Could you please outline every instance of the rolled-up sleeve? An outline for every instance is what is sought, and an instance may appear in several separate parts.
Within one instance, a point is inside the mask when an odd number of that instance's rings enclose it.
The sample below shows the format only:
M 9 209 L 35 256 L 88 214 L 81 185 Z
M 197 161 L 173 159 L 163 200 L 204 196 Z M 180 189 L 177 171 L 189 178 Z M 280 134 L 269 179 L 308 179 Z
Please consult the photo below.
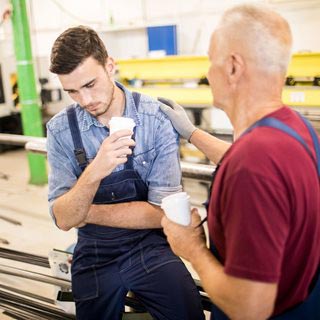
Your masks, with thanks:
M 153 204 L 160 205 L 163 198 L 168 195 L 182 191 L 181 180 L 181 172 L 179 152 L 179 137 L 168 118 L 163 114 L 161 113 L 157 120 L 157 127 L 155 131 L 155 146 L 156 156 L 149 174 L 147 178 L 148 186 L 148 201 Z
M 56 137 L 59 136 L 59 133 L 52 132 L 47 125 L 47 153 L 49 165 L 50 167 L 48 183 L 48 191 L 49 211 L 55 223 L 55 218 L 53 213 L 53 209 L 54 200 L 65 193 L 69 191 L 76 182 L 77 178 L 72 162 L 61 145 Z

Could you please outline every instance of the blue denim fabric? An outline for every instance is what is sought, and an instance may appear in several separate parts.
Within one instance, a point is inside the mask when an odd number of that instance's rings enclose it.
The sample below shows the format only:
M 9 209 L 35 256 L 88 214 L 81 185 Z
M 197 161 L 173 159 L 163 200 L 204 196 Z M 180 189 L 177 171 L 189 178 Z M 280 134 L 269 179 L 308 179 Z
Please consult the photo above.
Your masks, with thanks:
M 163 197 L 181 190 L 181 173 L 179 161 L 179 138 L 166 115 L 161 112 L 158 101 L 142 94 L 138 111 L 135 105 L 131 92 L 119 83 L 115 84 L 125 92 L 126 104 L 123 116 L 132 118 L 136 124 L 136 132 L 135 136 L 136 144 L 134 151 L 134 167 L 148 187 L 148 202 L 159 205 Z M 48 199 L 50 204 L 50 212 L 53 218 L 52 206 L 55 199 L 68 191 L 76 182 L 81 173 L 73 152 L 73 144 L 65 109 L 52 118 L 47 125 L 47 141 L 48 159 L 50 166 Z M 109 129 L 100 123 L 90 114 L 76 104 L 76 112 L 82 139 L 89 161 L 95 157 L 103 140 L 109 136 Z M 114 171 L 122 170 L 124 166 L 120 165 Z
M 204 316 L 200 296 L 196 286 L 190 274 L 183 263 L 171 250 L 165 238 L 153 231 L 147 235 L 120 239 L 106 240 L 101 235 L 95 239 L 79 236 L 72 264 L 72 289 L 77 309 L 77 320 L 109 320 L 122 319 L 121 315 L 124 309 L 125 297 L 129 289 L 141 301 L 153 318 L 159 320 L 204 320 Z

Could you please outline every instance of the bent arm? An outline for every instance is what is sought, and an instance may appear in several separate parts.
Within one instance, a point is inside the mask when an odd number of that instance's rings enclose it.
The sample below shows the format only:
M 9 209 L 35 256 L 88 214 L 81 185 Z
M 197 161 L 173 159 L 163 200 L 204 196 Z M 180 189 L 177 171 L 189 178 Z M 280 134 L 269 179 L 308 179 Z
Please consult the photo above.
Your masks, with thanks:
M 247 320 L 256 320 L 268 318 L 273 312 L 277 289 L 277 284 L 250 280 L 243 278 L 232 276 L 227 274 L 224 267 L 213 255 L 207 247 L 203 228 L 198 227 L 201 219 L 196 209 L 192 209 L 192 224 L 188 226 L 182 226 L 171 221 L 166 216 L 162 220 L 162 226 L 172 249 L 178 255 L 189 261 L 200 278 L 202 285 L 212 301 L 217 306 L 232 319 Z
M 268 283 L 253 281 L 227 275 L 224 271 L 223 267 L 211 253 L 207 248 L 203 248 L 201 251 L 193 255 L 192 265 L 197 272 L 201 280 L 203 287 L 210 297 L 212 301 L 232 319 L 258 320 L 270 317 L 273 311 L 277 290 L 277 284 L 273 283 Z
M 92 201 L 99 186 L 100 180 L 97 180 L 92 177 L 91 170 L 90 166 L 88 166 L 72 189 L 55 200 L 52 208 L 54 216 L 55 217 L 57 226 L 62 230 L 67 231 L 73 227 L 77 226 L 84 221 L 89 211 Z
M 161 228 L 160 222 L 163 215 L 163 211 L 159 206 L 153 205 L 147 202 L 141 201 L 134 201 L 125 203 L 102 205 L 91 205 L 89 212 L 84 222 L 87 223 L 96 224 L 105 226 L 123 228 L 134 229 Z
M 191 122 L 188 117 L 184 108 L 175 102 L 171 100 L 164 98 L 157 98 L 161 103 L 160 109 L 168 116 L 176 130 L 178 131 L 181 136 L 189 141 L 193 144 L 209 158 L 213 163 L 217 164 L 220 160 L 231 144 L 224 141 L 216 138 L 207 133 L 200 129 L 197 129 Z
M 190 142 L 194 145 L 207 156 L 208 159 L 214 163 L 217 164 L 231 145 L 231 143 L 226 142 L 211 135 L 200 129 L 196 129 L 192 134 L 190 138 Z
M 104 177 L 109 175 L 117 166 L 126 162 L 128 157 L 132 152 L 130 148 L 136 143 L 130 139 L 118 139 L 132 132 L 123 130 L 115 133 L 104 140 L 95 158 L 87 167 L 76 181 L 76 174 L 73 170 L 68 157 L 59 143 L 48 130 L 48 157 L 51 167 L 51 171 L 49 179 L 49 201 L 53 204 L 51 208 L 54 218 L 58 227 L 66 231 L 83 223 L 88 213 L 94 197 L 101 181 Z

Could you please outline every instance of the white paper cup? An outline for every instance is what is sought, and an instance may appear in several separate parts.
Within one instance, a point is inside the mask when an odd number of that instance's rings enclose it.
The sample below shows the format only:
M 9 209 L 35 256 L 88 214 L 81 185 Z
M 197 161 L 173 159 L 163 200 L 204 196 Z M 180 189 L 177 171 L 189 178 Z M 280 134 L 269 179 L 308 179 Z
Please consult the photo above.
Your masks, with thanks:
M 110 135 L 120 130 L 129 130 L 133 131 L 134 127 L 135 127 L 135 123 L 133 119 L 124 117 L 112 117 L 110 121 L 109 122 Z M 129 138 L 132 136 L 127 136 L 129 137 L 123 137 L 125 138 Z
M 179 224 L 186 226 L 190 224 L 191 220 L 191 213 L 190 206 L 189 197 L 186 192 L 178 192 L 180 193 L 173 194 L 166 197 L 162 199 L 162 202 L 161 207 L 164 211 L 167 217 L 171 220 Z

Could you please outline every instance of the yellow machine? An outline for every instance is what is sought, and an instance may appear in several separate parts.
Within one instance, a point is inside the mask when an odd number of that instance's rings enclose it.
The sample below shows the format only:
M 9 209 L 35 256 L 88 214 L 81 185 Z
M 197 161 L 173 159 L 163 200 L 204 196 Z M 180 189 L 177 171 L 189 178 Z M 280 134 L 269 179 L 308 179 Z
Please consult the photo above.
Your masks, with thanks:
M 196 123 L 199 126 L 202 113 L 205 109 L 210 107 L 215 104 L 206 78 L 206 74 L 210 63 L 207 56 L 169 56 L 167 57 L 159 58 L 121 60 L 117 61 L 118 77 L 120 81 L 128 85 L 131 90 L 135 91 L 155 97 L 162 96 L 176 101 L 193 112 Z M 320 133 L 320 53 L 298 53 L 293 55 L 288 70 L 286 82 L 283 92 L 282 97 L 285 104 L 299 110 L 303 114 L 308 117 Z M 181 154 L 183 158 L 203 162 L 206 162 L 204 155 L 197 150 L 193 148 L 188 144 L 181 145 Z M 257 81 L 263 81 L 263 79 L 257 79 Z
M 154 59 L 139 59 L 119 60 L 117 64 L 119 73 L 120 80 L 135 87 L 134 90 L 156 97 L 163 96 L 175 100 L 183 105 L 190 106 L 212 106 L 213 102 L 209 87 L 205 83 L 206 74 L 209 67 L 209 59 L 205 56 L 170 56 L 166 57 Z M 283 91 L 283 100 L 285 104 L 295 107 L 320 107 L 320 53 L 299 53 L 293 55 L 289 67 L 287 77 L 287 85 Z M 256 81 L 262 81 L 260 78 Z

